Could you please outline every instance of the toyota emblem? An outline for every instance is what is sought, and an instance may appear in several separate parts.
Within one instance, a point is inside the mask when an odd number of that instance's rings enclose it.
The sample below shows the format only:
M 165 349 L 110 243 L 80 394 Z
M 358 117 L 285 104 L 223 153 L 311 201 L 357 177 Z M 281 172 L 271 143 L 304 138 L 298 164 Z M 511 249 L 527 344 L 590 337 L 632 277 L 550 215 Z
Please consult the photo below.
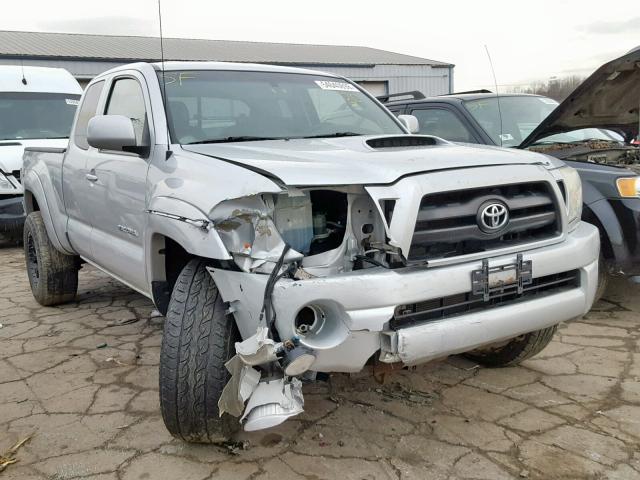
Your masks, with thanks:
M 486 233 L 495 233 L 505 228 L 509 220 L 509 212 L 507 207 L 504 203 L 496 201 L 492 201 L 482 205 L 479 210 L 477 218 L 478 224 L 481 230 Z

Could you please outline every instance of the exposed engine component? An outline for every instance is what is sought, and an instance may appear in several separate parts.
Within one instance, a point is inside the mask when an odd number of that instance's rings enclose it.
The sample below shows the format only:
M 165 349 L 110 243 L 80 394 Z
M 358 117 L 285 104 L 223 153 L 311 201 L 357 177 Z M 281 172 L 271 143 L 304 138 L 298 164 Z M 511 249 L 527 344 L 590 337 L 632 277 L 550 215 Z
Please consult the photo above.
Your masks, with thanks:
M 547 154 L 563 160 L 570 160 L 587 162 L 619 166 L 636 167 L 640 164 L 640 148 L 626 145 L 620 142 L 604 140 L 587 140 L 582 142 L 562 143 L 556 143 L 545 145 L 536 145 L 529 148 L 529 150 Z
M 223 202 L 210 213 L 216 230 L 236 263 L 243 271 L 259 273 L 270 273 L 277 264 L 286 244 L 290 249 L 281 263 L 286 267 L 297 264 L 293 278 L 306 278 L 329 275 L 351 270 L 381 266 L 388 267 L 389 250 L 386 246 L 386 235 L 384 222 L 368 194 L 356 187 L 335 190 L 319 189 L 300 190 L 292 189 L 277 195 L 270 194 L 258 195 Z

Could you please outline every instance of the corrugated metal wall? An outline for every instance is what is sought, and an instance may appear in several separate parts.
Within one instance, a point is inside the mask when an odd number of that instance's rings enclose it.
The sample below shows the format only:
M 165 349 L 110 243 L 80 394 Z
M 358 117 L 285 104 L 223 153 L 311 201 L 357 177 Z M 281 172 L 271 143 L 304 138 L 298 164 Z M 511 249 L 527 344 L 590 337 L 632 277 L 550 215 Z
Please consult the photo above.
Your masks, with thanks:
M 344 76 L 355 81 L 386 81 L 388 86 L 388 93 L 394 93 L 417 90 L 429 96 L 451 93 L 453 84 L 452 73 L 452 68 L 446 67 L 434 67 L 426 65 L 376 65 L 372 67 L 349 67 L 337 66 L 299 65 L 302 67 L 320 70 Z M 87 80 L 102 72 L 122 64 L 114 62 L 70 60 L 40 60 L 24 59 L 24 65 L 65 68 L 80 80 Z M 19 65 L 21 60 L 0 58 L 0 65 Z

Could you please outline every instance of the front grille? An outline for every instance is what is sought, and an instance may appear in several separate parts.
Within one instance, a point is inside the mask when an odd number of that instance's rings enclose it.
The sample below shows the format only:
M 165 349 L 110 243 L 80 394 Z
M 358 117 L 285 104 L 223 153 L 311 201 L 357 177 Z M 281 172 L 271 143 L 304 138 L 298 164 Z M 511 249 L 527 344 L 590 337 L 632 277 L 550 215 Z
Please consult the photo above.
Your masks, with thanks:
M 17 181 L 21 183 L 21 171 L 19 170 L 14 170 L 12 173 L 12 174 Z
M 535 241 L 550 238 L 559 234 L 561 230 L 561 220 L 558 203 L 550 185 L 545 182 L 495 186 L 430 194 L 423 197 L 418 214 L 408 259 L 411 262 L 430 260 L 487 251 Z M 511 219 L 504 229 L 496 233 L 487 233 L 479 228 L 477 215 L 482 206 L 491 201 L 497 201 L 506 205 Z
M 420 323 L 445 319 L 459 315 L 471 313 L 513 304 L 541 294 L 553 294 L 579 287 L 580 283 L 580 274 L 578 270 L 574 270 L 536 278 L 535 277 L 530 285 L 525 286 L 521 294 L 517 294 L 517 285 L 507 286 L 501 291 L 490 296 L 488 301 L 484 301 L 482 295 L 474 295 L 470 292 L 432 299 L 417 303 L 396 307 L 393 319 L 390 322 L 390 329 L 395 330 Z

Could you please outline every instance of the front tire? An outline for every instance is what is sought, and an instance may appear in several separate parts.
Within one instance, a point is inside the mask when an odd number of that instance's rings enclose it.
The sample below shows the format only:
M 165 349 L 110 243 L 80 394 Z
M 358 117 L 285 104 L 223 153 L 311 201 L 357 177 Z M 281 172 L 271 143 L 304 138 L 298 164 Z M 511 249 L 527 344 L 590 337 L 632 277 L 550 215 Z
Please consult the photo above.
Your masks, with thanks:
M 548 328 L 528 333 L 512 339 L 508 343 L 495 347 L 489 346 L 464 354 L 469 358 L 481 364 L 491 367 L 505 367 L 517 365 L 523 361 L 530 358 L 539 353 L 550 343 L 557 329 L 557 325 Z
M 26 268 L 32 292 L 34 297 L 38 303 L 44 306 L 51 306 L 71 301 L 76 297 L 78 282 L 78 257 L 61 253 L 52 244 L 48 236 L 45 225 L 40 212 L 36 211 L 29 214 L 25 221 L 23 234 Z
M 234 322 L 225 311 L 225 305 L 203 259 L 193 259 L 184 267 L 177 280 L 171 296 L 165 323 L 160 358 L 160 405 L 165 426 L 172 435 L 188 442 L 211 443 L 225 440 L 239 428 L 238 419 L 227 414 L 219 417 L 217 402 L 230 376 L 224 365 L 235 353 L 235 342 L 240 339 Z

